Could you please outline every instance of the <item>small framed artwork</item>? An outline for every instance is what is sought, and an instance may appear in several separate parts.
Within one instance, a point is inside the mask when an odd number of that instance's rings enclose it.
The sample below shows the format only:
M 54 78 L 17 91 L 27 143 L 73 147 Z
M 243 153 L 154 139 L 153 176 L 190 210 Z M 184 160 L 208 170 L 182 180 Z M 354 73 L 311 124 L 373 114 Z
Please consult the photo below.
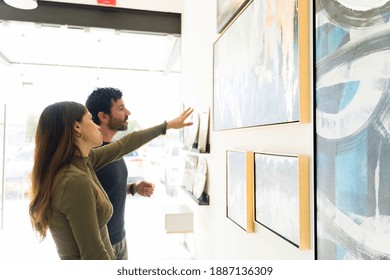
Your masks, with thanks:
M 184 130 L 184 148 L 187 150 L 192 150 L 193 148 L 197 148 L 198 144 L 199 122 L 200 122 L 199 117 L 199 113 L 195 111 L 194 111 L 190 117 L 188 119 L 189 122 L 193 122 L 193 125 L 185 127 L 183 130 Z
M 200 114 L 200 120 L 198 138 L 198 151 L 202 153 L 209 152 L 209 143 L 208 139 L 209 135 L 209 108 L 208 110 L 202 111 Z
M 192 193 L 195 198 L 200 199 L 204 191 L 206 185 L 207 175 L 207 162 L 205 158 L 203 157 L 199 157 L 194 178 L 194 182 L 193 189 Z
M 217 31 L 218 33 L 222 32 L 231 21 L 249 1 L 250 0 L 217 0 Z
M 226 155 L 226 209 L 227 217 L 236 224 L 247 232 L 250 233 L 254 232 L 253 203 L 253 152 L 227 150 Z
M 182 183 L 184 188 L 190 193 L 192 193 L 195 180 L 195 177 L 198 160 L 198 156 L 194 154 L 187 154 L 185 158 L 184 169 L 183 177 L 183 181 Z
M 301 250 L 305 250 L 310 249 L 309 206 L 309 170 L 308 157 L 304 155 L 285 155 L 261 153 L 254 152 L 255 196 L 255 221 L 287 241 Z
M 213 48 L 213 130 L 216 131 L 259 126 L 310 122 L 310 82 L 309 43 L 309 21 L 308 0 L 294 0 L 284 1 L 264 0 L 253 0 L 246 5 L 239 14 L 214 43 Z

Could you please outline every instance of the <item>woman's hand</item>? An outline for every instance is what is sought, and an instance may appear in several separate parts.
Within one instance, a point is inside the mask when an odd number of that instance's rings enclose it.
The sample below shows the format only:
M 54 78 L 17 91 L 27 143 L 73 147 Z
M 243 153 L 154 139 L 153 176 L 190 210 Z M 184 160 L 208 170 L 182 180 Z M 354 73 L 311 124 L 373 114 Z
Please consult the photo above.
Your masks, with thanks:
M 167 123 L 167 129 L 172 129 L 170 128 L 179 129 L 188 126 L 192 125 L 194 123 L 192 122 L 185 122 L 185 121 L 192 113 L 194 109 L 193 108 L 189 108 L 185 110 L 178 116 L 178 117 L 168 122 Z

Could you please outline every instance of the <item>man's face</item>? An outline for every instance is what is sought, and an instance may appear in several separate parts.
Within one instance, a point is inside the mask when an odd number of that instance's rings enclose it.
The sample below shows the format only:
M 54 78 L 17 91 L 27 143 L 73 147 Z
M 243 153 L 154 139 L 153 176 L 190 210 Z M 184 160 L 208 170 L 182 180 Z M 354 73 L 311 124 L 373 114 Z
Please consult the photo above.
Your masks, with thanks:
M 112 100 L 112 104 L 109 124 L 109 128 L 113 131 L 122 131 L 127 130 L 128 124 L 127 120 L 129 115 L 131 114 L 129 110 L 127 110 L 122 99 L 118 99 L 117 101 Z

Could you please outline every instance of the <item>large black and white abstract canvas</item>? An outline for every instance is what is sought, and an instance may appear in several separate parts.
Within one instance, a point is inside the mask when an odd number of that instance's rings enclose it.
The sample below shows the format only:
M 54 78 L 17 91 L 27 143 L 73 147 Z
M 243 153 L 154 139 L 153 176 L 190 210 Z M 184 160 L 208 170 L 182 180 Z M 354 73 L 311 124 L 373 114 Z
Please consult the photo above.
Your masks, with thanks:
M 341 0 L 315 0 L 315 55 L 316 79 L 315 83 L 316 119 L 316 203 L 317 215 L 316 258 L 321 259 L 390 259 L 390 1 L 378 0 L 363 1 Z

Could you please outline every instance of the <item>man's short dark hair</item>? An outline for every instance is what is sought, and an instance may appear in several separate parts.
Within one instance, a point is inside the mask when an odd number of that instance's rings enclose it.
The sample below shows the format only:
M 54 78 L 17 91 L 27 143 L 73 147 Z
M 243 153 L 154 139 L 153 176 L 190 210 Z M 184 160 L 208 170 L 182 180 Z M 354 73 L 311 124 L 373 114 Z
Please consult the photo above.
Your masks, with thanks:
M 92 116 L 94 122 L 98 125 L 100 125 L 100 121 L 98 115 L 99 111 L 111 115 L 112 100 L 116 101 L 122 98 L 123 94 L 119 89 L 108 87 L 104 88 L 96 88 L 88 97 L 86 102 L 86 106 Z

